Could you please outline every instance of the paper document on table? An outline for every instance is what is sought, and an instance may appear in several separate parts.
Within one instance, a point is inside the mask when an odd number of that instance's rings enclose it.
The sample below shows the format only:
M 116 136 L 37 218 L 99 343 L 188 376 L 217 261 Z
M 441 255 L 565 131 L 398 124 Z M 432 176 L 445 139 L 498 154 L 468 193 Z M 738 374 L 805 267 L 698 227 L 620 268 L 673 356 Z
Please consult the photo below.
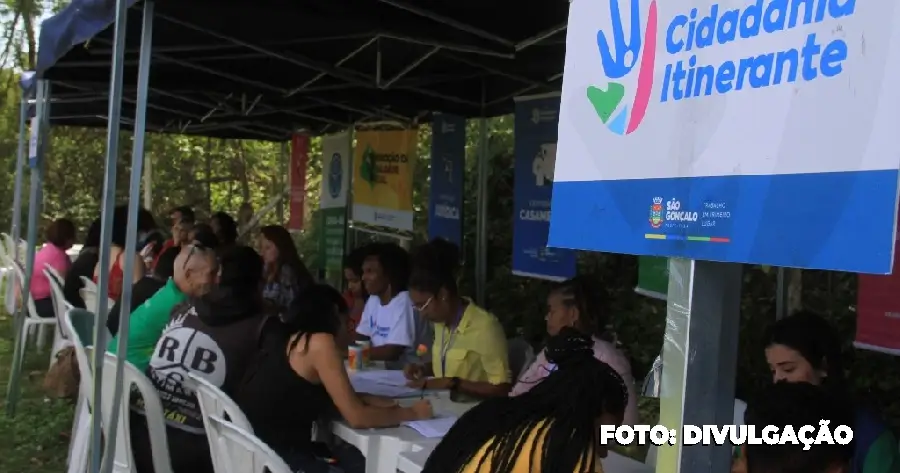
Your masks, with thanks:
M 401 370 L 367 370 L 356 372 L 351 374 L 351 378 L 362 379 L 370 381 L 375 383 L 393 386 L 406 386 L 408 381 Z
M 401 424 L 412 428 L 426 438 L 440 438 L 446 436 L 452 426 L 453 426 L 457 419 L 454 415 L 449 417 L 443 417 L 426 420 L 412 421 L 405 422 Z
M 405 386 L 396 386 L 387 384 L 383 384 L 364 377 L 352 376 L 350 378 L 351 385 L 357 393 L 365 393 L 380 396 L 394 398 L 398 398 L 418 396 L 422 394 L 421 390 L 412 388 Z

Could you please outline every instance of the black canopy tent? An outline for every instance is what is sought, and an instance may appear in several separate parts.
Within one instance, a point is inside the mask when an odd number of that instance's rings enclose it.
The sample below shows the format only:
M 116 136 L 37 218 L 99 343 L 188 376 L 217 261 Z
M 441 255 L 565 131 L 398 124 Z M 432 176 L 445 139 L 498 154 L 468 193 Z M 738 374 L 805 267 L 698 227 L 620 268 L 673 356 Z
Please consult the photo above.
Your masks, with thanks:
M 296 128 L 319 134 L 369 120 L 415 121 L 435 110 L 469 117 L 498 115 L 511 112 L 514 96 L 559 91 L 564 52 L 564 34 L 568 1 L 527 2 L 467 0 L 430 5 L 427 10 L 394 0 L 318 0 L 302 2 L 272 1 L 254 3 L 252 9 L 242 2 L 178 2 L 157 0 L 148 97 L 147 130 L 237 138 L 284 140 Z M 51 122 L 79 126 L 104 126 L 113 30 L 111 25 L 83 44 L 74 46 L 42 73 L 54 86 Z M 123 83 L 136 85 L 140 35 L 128 34 Z M 126 87 L 122 117 L 133 116 L 133 92 Z M 140 8 L 130 9 L 128 30 L 140 31 Z M 96 92 L 96 102 L 84 97 Z
M 35 90 L 39 128 L 29 210 L 27 272 L 31 274 L 41 182 L 41 164 L 46 123 L 108 127 L 104 215 L 112 215 L 119 128 L 135 128 L 130 195 L 139 194 L 144 130 L 246 139 L 285 140 L 297 128 L 320 134 L 370 120 L 390 120 L 409 125 L 437 110 L 473 118 L 511 112 L 514 96 L 559 90 L 564 54 L 563 36 L 568 10 L 568 1 L 461 0 L 422 7 L 397 0 L 273 0 L 254 2 L 147 0 L 135 9 L 136 0 L 74 0 L 70 6 L 43 24 L 36 77 L 22 80 L 26 91 Z M 99 416 L 92 419 L 90 468 L 101 468 Z M 93 405 L 100 405 L 104 355 L 94 353 Z M 129 225 L 126 247 L 136 245 L 137 198 L 129 201 Z M 103 344 L 106 309 L 99 307 L 94 339 Z M 8 413 L 14 411 L 18 372 L 15 365 L 10 379 Z M 101 248 L 110 245 L 111 220 L 104 216 Z M 20 136 L 16 191 L 19 196 L 24 152 Z M 479 165 L 479 192 L 486 192 L 486 158 Z M 478 252 L 482 271 L 487 257 L 482 234 Z M 110 445 L 101 466 L 108 472 L 113 461 Z M 485 231 L 485 205 L 479 209 L 479 234 Z M 121 403 L 122 385 L 116 383 L 112 406 Z M 114 378 L 122 379 L 123 358 L 116 359 Z M 107 273 L 101 273 L 98 294 L 106 291 Z M 109 264 L 109 251 L 101 250 L 100 265 Z M 122 304 L 127 308 L 131 289 L 125 285 Z M 119 340 L 119 354 L 126 352 L 127 336 Z M 130 275 L 132 258 L 127 257 L 124 272 Z M 127 309 L 120 330 L 128 331 Z M 14 218 L 13 234 L 18 236 L 18 218 Z M 24 136 L 25 113 L 19 124 Z M 488 134 L 482 119 L 482 139 Z M 52 100 L 47 84 L 53 84 Z

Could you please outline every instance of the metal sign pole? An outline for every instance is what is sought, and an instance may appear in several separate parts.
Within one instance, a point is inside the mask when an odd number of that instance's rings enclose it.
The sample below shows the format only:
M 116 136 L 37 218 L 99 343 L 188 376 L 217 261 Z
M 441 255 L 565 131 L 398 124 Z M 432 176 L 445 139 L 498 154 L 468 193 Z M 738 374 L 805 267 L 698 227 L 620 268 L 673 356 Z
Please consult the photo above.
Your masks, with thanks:
M 676 431 L 679 437 L 684 424 L 705 424 L 726 425 L 734 423 L 735 387 L 740 311 L 740 298 L 742 278 L 742 264 L 723 263 L 670 258 L 666 330 L 662 355 L 663 363 L 660 405 L 660 423 Z M 687 472 L 694 473 L 708 473 L 729 470 L 731 463 L 732 453 L 728 445 L 691 446 L 689 450 L 679 442 L 673 446 L 664 446 L 659 449 L 656 472 L 661 473 Z

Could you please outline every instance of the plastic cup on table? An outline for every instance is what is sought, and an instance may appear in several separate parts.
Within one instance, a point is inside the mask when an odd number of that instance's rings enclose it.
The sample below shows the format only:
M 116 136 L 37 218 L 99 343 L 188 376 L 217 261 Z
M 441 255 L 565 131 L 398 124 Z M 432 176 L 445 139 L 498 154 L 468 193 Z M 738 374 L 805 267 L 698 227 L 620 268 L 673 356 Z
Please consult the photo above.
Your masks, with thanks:
M 372 367 L 372 362 L 370 358 L 371 348 L 371 341 L 358 341 L 355 345 L 361 348 L 361 366 L 366 367 Z
M 363 358 L 363 347 L 356 345 L 351 345 L 348 349 L 348 369 L 352 372 L 356 371 L 360 371 L 364 369 Z

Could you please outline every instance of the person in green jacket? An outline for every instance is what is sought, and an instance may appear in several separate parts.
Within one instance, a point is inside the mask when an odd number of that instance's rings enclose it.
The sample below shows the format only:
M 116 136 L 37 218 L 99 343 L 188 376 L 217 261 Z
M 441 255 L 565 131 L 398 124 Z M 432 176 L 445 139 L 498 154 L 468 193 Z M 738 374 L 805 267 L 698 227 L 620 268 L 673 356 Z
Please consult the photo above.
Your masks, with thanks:
M 192 244 L 184 247 L 175 260 L 174 274 L 159 291 L 132 312 L 129 326 L 126 359 L 141 371 L 146 370 L 156 344 L 170 318 L 172 309 L 190 297 L 198 297 L 208 292 L 214 284 L 218 271 L 218 266 L 214 250 L 198 244 Z M 107 348 L 108 353 L 117 354 L 119 332 L 110 342 Z

